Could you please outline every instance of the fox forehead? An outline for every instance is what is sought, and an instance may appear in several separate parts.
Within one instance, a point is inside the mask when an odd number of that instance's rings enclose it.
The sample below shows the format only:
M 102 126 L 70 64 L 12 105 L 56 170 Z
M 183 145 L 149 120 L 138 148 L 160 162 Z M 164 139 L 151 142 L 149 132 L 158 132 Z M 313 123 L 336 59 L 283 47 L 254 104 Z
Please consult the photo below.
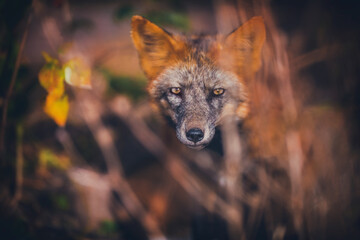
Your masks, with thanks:
M 178 41 L 184 44 L 182 48 L 182 58 L 177 60 L 170 65 L 163 69 L 159 75 L 151 81 L 149 82 L 148 91 L 152 97 L 159 97 L 159 94 L 169 88 L 173 87 L 190 88 L 194 87 L 205 90 L 211 90 L 215 88 L 221 88 L 237 90 L 236 94 L 239 95 L 239 90 L 243 90 L 243 81 L 238 75 L 231 71 L 224 69 L 218 64 L 217 59 L 218 43 L 221 36 L 213 35 L 202 35 L 183 36 L 185 35 L 177 35 Z
M 215 40 L 213 36 L 208 36 L 202 35 L 196 36 L 195 35 L 188 37 L 184 37 L 185 47 L 183 51 L 183 58 L 175 62 L 175 64 L 164 69 L 163 73 L 157 78 L 162 80 L 165 84 L 168 80 L 173 84 L 177 85 L 184 87 L 190 87 L 196 85 L 203 85 L 206 87 L 211 87 L 215 85 L 217 80 L 222 78 L 221 77 L 224 73 L 218 69 L 215 65 L 214 59 L 211 58 L 210 53 L 212 51 L 212 47 L 215 43 Z

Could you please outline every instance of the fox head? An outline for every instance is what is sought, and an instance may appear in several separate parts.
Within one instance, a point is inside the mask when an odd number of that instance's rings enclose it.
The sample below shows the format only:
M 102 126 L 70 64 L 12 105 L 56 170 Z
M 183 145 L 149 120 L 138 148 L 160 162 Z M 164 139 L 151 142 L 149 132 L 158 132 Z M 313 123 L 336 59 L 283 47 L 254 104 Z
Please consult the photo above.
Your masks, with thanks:
M 241 121 L 248 115 L 248 94 L 246 83 L 259 68 L 261 64 L 261 51 L 265 38 L 265 27 L 261 17 L 254 17 L 228 35 L 224 36 L 209 36 L 203 35 L 186 37 L 181 35 L 174 35 L 161 28 L 141 16 L 133 16 L 131 36 L 139 55 L 141 67 L 149 80 L 148 89 L 149 95 L 164 114 L 171 118 L 176 127 L 176 135 L 181 142 L 191 148 L 200 149 L 206 146 L 213 138 L 216 126 L 220 125 L 224 116 L 234 116 Z

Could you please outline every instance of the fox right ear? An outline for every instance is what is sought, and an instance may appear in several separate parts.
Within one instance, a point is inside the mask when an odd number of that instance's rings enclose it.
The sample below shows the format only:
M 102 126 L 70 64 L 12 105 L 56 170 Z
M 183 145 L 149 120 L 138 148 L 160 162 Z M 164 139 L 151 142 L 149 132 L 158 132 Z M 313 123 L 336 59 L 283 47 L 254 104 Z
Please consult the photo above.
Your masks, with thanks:
M 165 67 L 169 66 L 177 57 L 177 53 L 181 47 L 181 42 L 177 41 L 172 35 L 156 25 L 144 18 L 140 16 L 132 16 L 132 25 L 131 36 L 134 44 L 139 54 L 141 66 L 147 77 L 151 80 L 158 76 Z

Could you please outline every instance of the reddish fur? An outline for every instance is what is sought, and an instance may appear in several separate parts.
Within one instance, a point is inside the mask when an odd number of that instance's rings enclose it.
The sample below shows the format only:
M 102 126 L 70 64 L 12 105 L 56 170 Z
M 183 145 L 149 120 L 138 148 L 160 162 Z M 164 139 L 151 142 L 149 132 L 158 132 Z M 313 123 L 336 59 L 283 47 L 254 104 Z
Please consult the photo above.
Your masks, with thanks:
M 187 65 L 192 64 L 213 65 L 225 71 L 229 71 L 237 75 L 239 80 L 245 87 L 245 95 L 247 95 L 246 82 L 252 78 L 254 74 L 261 66 L 261 50 L 265 40 L 265 28 L 262 17 L 254 17 L 235 30 L 227 36 L 216 36 L 211 43 L 206 52 L 202 52 L 194 59 L 196 48 L 190 44 L 184 36 L 179 36 L 170 34 L 161 28 L 142 17 L 135 15 L 132 19 L 132 28 L 131 35 L 135 46 L 139 54 L 141 66 L 149 80 L 149 89 L 151 89 L 152 83 L 163 71 L 177 64 L 182 63 Z M 236 108 L 234 113 L 241 119 L 245 118 L 248 114 L 249 110 L 248 103 L 244 102 Z M 198 39 L 212 38 L 208 36 L 192 36 L 188 39 Z

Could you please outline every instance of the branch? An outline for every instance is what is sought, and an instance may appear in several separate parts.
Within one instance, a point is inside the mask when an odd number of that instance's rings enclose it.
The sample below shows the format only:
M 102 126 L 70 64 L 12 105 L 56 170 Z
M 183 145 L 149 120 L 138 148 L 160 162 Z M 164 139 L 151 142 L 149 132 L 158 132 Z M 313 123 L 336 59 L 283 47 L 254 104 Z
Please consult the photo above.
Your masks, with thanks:
M 111 188 L 121 197 L 124 206 L 131 216 L 139 220 L 139 221 L 145 228 L 150 237 L 150 238 L 161 239 L 167 239 L 161 231 L 155 218 L 144 208 L 124 176 L 123 170 L 120 161 L 110 130 L 103 125 L 101 119 L 102 110 L 104 108 L 101 103 L 87 96 L 82 96 L 78 95 L 81 103 L 81 109 L 83 112 L 84 119 L 98 144 L 103 154 L 108 172 L 110 184 Z
M 29 26 L 31 22 L 32 18 L 32 13 L 30 13 L 27 22 L 24 34 L 23 35 L 20 45 L 19 51 L 17 56 L 13 73 L 11 79 L 10 83 L 6 96 L 4 100 L 2 115 L 2 120 L 0 136 L 0 153 L 4 153 L 6 125 L 7 115 L 9 100 L 12 94 L 15 83 L 20 65 L 20 63 L 23 51 L 27 37 L 28 33 Z

